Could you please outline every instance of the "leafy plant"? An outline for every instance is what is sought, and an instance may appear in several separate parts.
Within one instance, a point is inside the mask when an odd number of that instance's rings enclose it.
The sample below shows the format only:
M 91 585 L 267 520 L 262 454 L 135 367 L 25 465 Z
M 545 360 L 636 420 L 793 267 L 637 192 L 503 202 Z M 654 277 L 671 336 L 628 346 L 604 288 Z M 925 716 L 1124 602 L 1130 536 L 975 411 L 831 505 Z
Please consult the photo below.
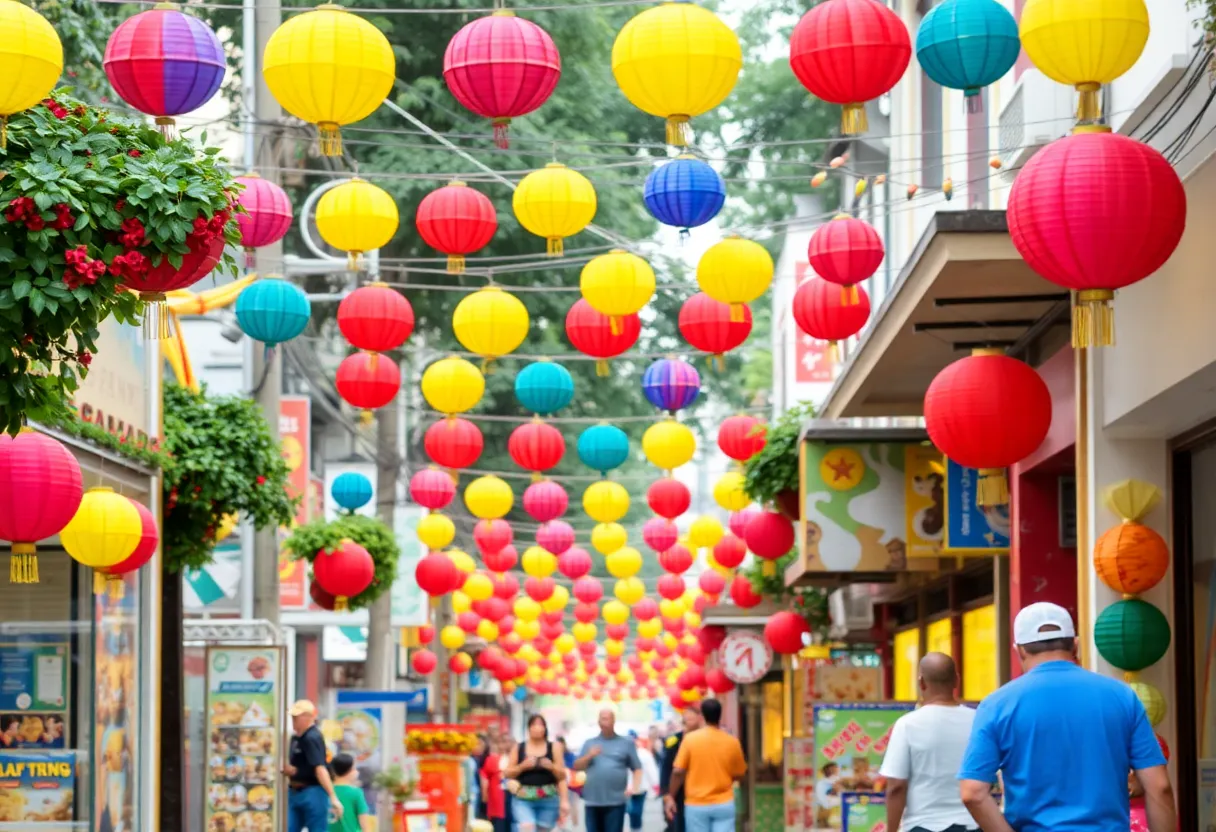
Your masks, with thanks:
M 753 558 L 750 564 L 741 570 L 741 574 L 751 582 L 753 590 L 759 595 L 780 605 L 786 606 L 804 617 L 814 634 L 826 639 L 830 626 L 830 618 L 828 609 L 827 590 L 815 587 L 787 587 L 784 580 L 785 570 L 799 555 L 794 549 L 775 562 Z M 769 564 L 775 564 L 775 569 Z
M 177 385 L 165 385 L 164 393 L 165 450 L 171 457 L 163 473 L 165 494 L 163 532 L 166 565 L 172 572 L 185 568 L 199 568 L 210 562 L 222 517 L 237 514 L 253 522 L 256 528 L 289 524 L 294 515 L 297 502 L 286 495 L 288 470 L 278 445 L 273 441 L 261 411 L 253 400 L 234 396 L 209 397 L 204 389 L 198 394 Z
M 808 402 L 786 411 L 767 430 L 765 447 L 744 464 L 745 490 L 752 499 L 762 504 L 772 503 L 782 492 L 799 491 L 799 438 L 803 421 L 814 416 L 814 405 Z
M 169 455 L 163 450 L 158 440 L 149 441 L 137 439 L 128 441 L 126 436 L 117 436 L 97 425 L 72 417 L 53 424 L 54 428 L 70 435 L 82 438 L 93 444 L 117 454 L 126 457 L 155 470 L 164 468 L 170 461 Z
M 393 533 L 381 521 L 361 515 L 341 516 L 332 522 L 318 521 L 294 529 L 292 535 L 284 544 L 296 559 L 302 559 L 312 563 L 320 552 L 335 550 L 344 539 L 349 539 L 366 549 L 371 556 L 375 567 L 372 584 L 363 592 L 349 599 L 348 604 L 351 610 L 368 607 L 390 587 L 395 579 L 400 550 Z
M 406 772 L 400 764 L 395 764 L 375 774 L 372 780 L 373 787 L 386 791 L 394 802 L 401 803 L 407 802 L 414 797 L 419 782 L 417 778 Z

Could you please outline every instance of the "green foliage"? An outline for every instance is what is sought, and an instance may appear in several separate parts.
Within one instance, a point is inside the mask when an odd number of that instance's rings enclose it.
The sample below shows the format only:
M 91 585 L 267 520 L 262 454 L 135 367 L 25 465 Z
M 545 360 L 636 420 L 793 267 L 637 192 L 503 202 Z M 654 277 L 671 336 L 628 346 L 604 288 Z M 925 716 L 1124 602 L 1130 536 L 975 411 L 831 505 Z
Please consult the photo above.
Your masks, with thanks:
M 317 521 L 294 529 L 291 536 L 284 544 L 296 558 L 305 560 L 312 564 L 320 553 L 334 551 L 345 538 L 353 541 L 367 550 L 375 565 L 372 584 L 362 593 L 349 599 L 348 604 L 351 610 L 368 607 L 390 588 L 395 578 L 400 550 L 393 534 L 381 521 L 361 515 L 346 515 L 331 522 Z
M 773 563 L 755 557 L 740 573 L 751 582 L 754 591 L 766 599 L 795 611 L 805 618 L 813 633 L 826 637 L 830 626 L 830 620 L 826 590 L 815 587 L 787 588 L 784 578 L 785 571 L 798 557 L 798 550 L 794 549 Z M 771 568 L 775 562 L 776 569 Z
M 165 449 L 172 457 L 164 472 L 163 486 L 165 490 L 163 539 L 167 566 L 172 572 L 184 568 L 200 568 L 211 561 L 216 532 L 224 515 L 238 514 L 259 529 L 291 523 L 297 502 L 286 495 L 288 469 L 257 404 L 253 400 L 234 396 L 212 397 L 172 384 L 164 386 L 164 409 Z
M 762 504 L 772 503 L 782 491 L 799 490 L 799 436 L 803 422 L 814 416 L 814 406 L 810 403 L 804 403 L 783 413 L 774 424 L 768 425 L 765 448 L 744 464 L 745 490 L 752 499 Z
M 97 446 L 133 460 L 153 470 L 160 470 L 170 463 L 169 455 L 161 449 L 160 443 L 137 439 L 129 442 L 126 436 L 117 436 L 97 425 L 72 416 L 53 425 L 56 430 L 84 439 Z
M 94 0 L 33 0 L 32 7 L 45 17 L 59 34 L 64 50 L 64 76 L 61 82 L 77 89 L 83 97 L 94 103 L 104 103 L 106 95 L 111 92 L 103 67 L 104 48 L 112 31 L 124 16 L 139 10 L 135 7 L 124 9 Z

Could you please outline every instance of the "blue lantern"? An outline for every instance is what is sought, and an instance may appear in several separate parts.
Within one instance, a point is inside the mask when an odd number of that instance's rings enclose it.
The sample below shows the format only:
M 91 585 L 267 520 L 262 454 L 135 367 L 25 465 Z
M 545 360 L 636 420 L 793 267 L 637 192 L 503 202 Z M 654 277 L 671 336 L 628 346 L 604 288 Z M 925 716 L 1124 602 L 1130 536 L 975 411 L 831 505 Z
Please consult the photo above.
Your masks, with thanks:
M 528 365 L 516 376 L 514 388 L 517 399 L 525 409 L 540 415 L 550 414 L 568 405 L 573 398 L 574 386 L 571 374 L 562 366 L 553 362 L 539 361 Z
M 309 321 L 311 312 L 310 303 L 302 289 L 283 279 L 269 278 L 257 281 L 242 290 L 236 301 L 235 311 L 241 330 L 254 339 L 265 343 L 268 349 L 294 338 L 303 332 Z
M 629 456 L 629 443 L 627 434 L 618 427 L 607 424 L 600 424 L 588 428 L 580 434 L 577 443 L 578 456 L 585 465 L 603 474 L 623 464 Z
M 919 27 L 916 40 L 916 54 L 921 67 L 932 80 L 944 87 L 963 90 L 967 100 L 969 112 L 978 112 L 982 106 L 981 88 L 998 81 L 1015 65 L 1020 49 L 1018 25 L 1011 13 L 998 0 L 946 0 L 926 14 Z
M 700 379 L 697 370 L 689 363 L 674 359 L 659 359 L 649 366 L 644 373 L 643 382 L 644 393 L 648 401 L 656 407 L 673 413 L 692 404 L 700 393 Z
M 686 155 L 658 167 L 648 175 L 644 185 L 644 202 L 648 211 L 661 223 L 679 228 L 684 236 L 690 228 L 701 226 L 716 217 L 724 204 L 726 195 L 725 183 L 716 171 L 705 162 Z
M 528 696 L 527 688 L 519 687 L 512 694 L 515 700 L 522 703 L 526 700 Z
M 353 512 L 367 504 L 372 499 L 373 491 L 371 482 L 365 475 L 355 472 L 345 472 L 334 479 L 331 488 L 331 496 L 340 507 L 348 511 Z

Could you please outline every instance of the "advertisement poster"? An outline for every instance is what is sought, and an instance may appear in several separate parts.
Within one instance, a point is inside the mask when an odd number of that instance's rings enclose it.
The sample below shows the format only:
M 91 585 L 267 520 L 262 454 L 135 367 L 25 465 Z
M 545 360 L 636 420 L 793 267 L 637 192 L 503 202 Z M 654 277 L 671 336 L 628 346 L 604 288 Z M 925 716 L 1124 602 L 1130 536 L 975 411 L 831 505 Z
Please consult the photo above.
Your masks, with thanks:
M 785 832 L 812 832 L 815 827 L 815 805 L 814 796 L 815 780 L 813 739 L 804 737 L 785 739 L 783 756 L 784 782 Z
M 95 725 L 93 730 L 94 816 L 99 832 L 131 832 L 142 829 L 137 807 L 137 759 L 141 738 L 138 734 L 140 708 L 138 679 L 138 616 L 140 589 L 137 575 L 125 576 L 125 590 L 120 598 L 107 594 L 95 596 Z
M 283 797 L 280 777 L 283 700 L 283 650 L 276 647 L 212 647 L 207 650 L 206 690 L 207 694 L 207 761 L 205 783 L 204 829 L 210 832 L 275 832 L 279 827 Z
M 835 361 L 833 362 L 826 341 L 813 338 L 796 328 L 795 333 L 796 342 L 795 353 L 796 369 L 795 382 L 801 384 L 821 384 L 828 388 L 834 380 Z M 794 267 L 796 284 L 800 285 L 814 274 L 807 262 L 797 262 Z
M 426 511 L 418 506 L 404 506 L 394 509 L 394 531 L 400 550 L 397 568 L 397 578 L 391 588 L 391 618 L 393 627 L 420 627 L 429 622 L 429 597 L 422 591 L 414 577 L 417 564 L 428 552 L 417 536 L 416 530 L 419 521 Z
M 302 396 L 282 396 L 280 403 L 280 433 L 283 456 L 288 469 L 287 493 L 291 497 L 300 499 L 293 525 L 306 524 L 310 519 L 308 494 L 310 478 L 310 399 Z M 307 609 L 309 604 L 307 581 L 307 563 L 291 560 L 289 554 L 281 550 L 279 558 L 280 584 L 280 606 L 284 609 Z M 280 544 L 288 535 L 288 529 L 280 529 Z
M 907 445 L 905 449 L 904 494 L 905 529 L 907 543 L 907 556 L 912 557 L 939 557 L 944 534 L 946 509 L 945 488 L 946 473 L 941 453 L 935 447 L 923 445 Z
M 815 747 L 815 763 L 817 806 L 817 823 L 821 829 L 842 830 L 844 813 L 843 796 L 849 792 L 882 792 L 885 786 L 878 773 L 891 731 L 897 718 L 913 709 L 914 703 L 887 702 L 883 703 L 848 703 L 816 705 L 813 710 L 813 732 Z
M 807 668 L 809 697 L 817 702 L 875 702 L 883 699 L 883 671 L 881 667 L 863 667 L 827 664 L 812 665 Z M 810 707 L 815 703 L 808 703 Z
M 881 794 L 861 792 L 847 792 L 842 795 L 842 832 L 887 832 L 885 797 Z
M 17 829 L 40 830 L 68 829 L 74 818 L 75 756 L 70 753 L 13 753 L 0 751 L 0 824 L 23 824 Z
M 1008 505 L 985 507 L 976 506 L 976 497 L 979 474 L 976 469 L 967 468 L 948 460 L 946 467 L 946 527 L 944 539 L 944 549 L 948 552 L 959 554 L 975 553 L 988 554 L 1007 552 L 1009 547 L 1010 519 Z
M 212 562 L 198 569 L 183 569 L 184 591 L 183 603 L 186 610 L 192 612 L 205 612 L 213 614 L 223 612 L 238 612 L 240 607 L 238 596 L 241 583 L 242 567 L 241 535 L 238 529 L 212 549 Z
M 67 748 L 66 736 L 69 687 L 69 648 L 61 635 L 22 635 L 5 637 L 0 643 L 0 750 L 29 749 L 53 750 Z
M 1198 765 L 1198 831 L 1203 832 L 1208 832 L 1216 827 L 1216 759 L 1200 759 Z

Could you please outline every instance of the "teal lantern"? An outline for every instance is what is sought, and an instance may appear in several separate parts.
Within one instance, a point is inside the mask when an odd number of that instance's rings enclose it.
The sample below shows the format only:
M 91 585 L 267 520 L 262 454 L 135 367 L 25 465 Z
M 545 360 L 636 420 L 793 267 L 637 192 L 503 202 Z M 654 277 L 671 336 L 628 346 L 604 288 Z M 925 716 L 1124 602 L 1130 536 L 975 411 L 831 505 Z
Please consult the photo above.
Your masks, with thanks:
M 1137 598 L 1132 598 L 1115 602 L 1102 611 L 1097 618 L 1094 625 L 1095 644 L 1101 656 L 1113 666 L 1127 672 L 1136 672 L 1154 664 L 1165 655 L 1171 640 L 1170 626 L 1164 614 L 1155 606 Z
M 568 370 L 559 364 L 545 361 L 538 361 L 527 365 L 515 378 L 515 394 L 521 405 L 527 410 L 540 415 L 548 415 L 568 405 L 574 396 L 573 380 Z
M 373 493 L 372 485 L 368 477 L 360 473 L 347 471 L 335 478 L 331 486 L 331 495 L 336 504 L 342 508 L 352 513 L 365 505 L 372 499 Z
M 969 112 L 979 112 L 982 100 L 980 93 L 982 88 L 996 82 L 1015 65 L 1020 48 L 1018 25 L 1013 15 L 997 0 L 946 0 L 929 11 L 921 22 L 916 37 L 916 58 L 929 78 L 943 87 L 962 90 L 966 97 Z
M 235 311 L 238 322 L 243 332 L 252 338 L 263 343 L 270 349 L 301 334 L 309 322 L 311 309 L 307 296 L 300 288 L 282 278 L 266 278 L 257 281 L 242 290 L 236 301 Z
M 578 456 L 585 465 L 603 474 L 623 464 L 629 457 L 629 440 L 624 431 L 614 425 L 600 424 L 588 428 L 580 434 L 577 444 Z

